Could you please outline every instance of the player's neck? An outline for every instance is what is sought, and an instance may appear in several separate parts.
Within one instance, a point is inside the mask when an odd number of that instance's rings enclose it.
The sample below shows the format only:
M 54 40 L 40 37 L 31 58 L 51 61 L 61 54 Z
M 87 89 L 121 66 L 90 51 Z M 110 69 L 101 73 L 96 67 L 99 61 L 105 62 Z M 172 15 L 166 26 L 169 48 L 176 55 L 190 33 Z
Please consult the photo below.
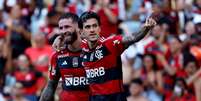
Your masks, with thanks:
M 92 49 L 96 47 L 98 42 L 99 41 L 88 41 L 89 48 Z
M 71 44 L 68 45 L 68 49 L 73 52 L 76 52 L 81 50 L 80 43 L 81 45 L 81 39 L 77 39 L 76 41 Z

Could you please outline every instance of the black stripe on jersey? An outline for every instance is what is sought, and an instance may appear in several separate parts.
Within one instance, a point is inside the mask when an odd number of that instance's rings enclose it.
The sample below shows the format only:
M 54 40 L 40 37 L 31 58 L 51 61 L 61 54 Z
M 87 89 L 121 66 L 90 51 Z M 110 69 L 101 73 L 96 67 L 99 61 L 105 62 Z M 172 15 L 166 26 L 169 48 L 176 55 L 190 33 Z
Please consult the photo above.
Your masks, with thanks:
M 99 84 L 104 83 L 111 80 L 122 80 L 122 69 L 119 67 L 113 67 L 115 68 L 107 69 L 105 71 L 105 75 L 92 78 L 88 78 L 89 83 L 92 84 L 94 83 Z
M 106 56 L 110 54 L 110 52 L 107 48 L 106 46 L 103 46 L 98 49 L 94 49 L 96 50 L 88 52 L 83 52 L 84 56 L 83 57 L 83 62 L 94 62 L 101 59 Z
M 126 98 L 125 94 L 123 93 L 113 93 L 115 94 L 103 95 L 96 95 L 90 96 L 90 101 L 127 101 Z
M 79 68 L 83 67 L 82 64 L 82 57 L 78 56 L 70 56 L 72 57 L 68 56 L 70 57 L 65 57 L 57 59 L 57 64 L 60 69 L 66 69 L 75 68 Z
M 63 89 L 69 91 L 77 91 L 75 90 L 80 91 L 88 91 L 89 90 L 89 86 L 87 85 L 80 85 L 76 86 L 70 85 L 72 86 L 66 86 L 64 81 L 62 84 Z

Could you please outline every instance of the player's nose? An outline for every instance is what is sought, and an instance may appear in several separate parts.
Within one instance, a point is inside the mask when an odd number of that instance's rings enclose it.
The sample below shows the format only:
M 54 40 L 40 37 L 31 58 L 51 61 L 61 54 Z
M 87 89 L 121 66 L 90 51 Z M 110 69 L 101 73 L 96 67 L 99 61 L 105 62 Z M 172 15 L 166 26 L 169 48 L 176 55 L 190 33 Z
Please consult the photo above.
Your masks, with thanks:
M 94 33 L 95 31 L 93 27 L 91 27 L 90 30 L 91 33 Z

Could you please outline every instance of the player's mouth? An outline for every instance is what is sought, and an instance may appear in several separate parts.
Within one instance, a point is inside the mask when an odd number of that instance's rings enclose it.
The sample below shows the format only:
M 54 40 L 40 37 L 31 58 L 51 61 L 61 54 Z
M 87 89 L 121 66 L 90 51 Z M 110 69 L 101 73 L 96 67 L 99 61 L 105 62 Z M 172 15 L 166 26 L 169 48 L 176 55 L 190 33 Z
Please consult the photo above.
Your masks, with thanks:
M 95 34 L 90 34 L 89 37 L 95 37 L 97 35 Z
M 97 40 L 98 39 L 97 34 L 90 34 L 89 36 L 90 40 Z

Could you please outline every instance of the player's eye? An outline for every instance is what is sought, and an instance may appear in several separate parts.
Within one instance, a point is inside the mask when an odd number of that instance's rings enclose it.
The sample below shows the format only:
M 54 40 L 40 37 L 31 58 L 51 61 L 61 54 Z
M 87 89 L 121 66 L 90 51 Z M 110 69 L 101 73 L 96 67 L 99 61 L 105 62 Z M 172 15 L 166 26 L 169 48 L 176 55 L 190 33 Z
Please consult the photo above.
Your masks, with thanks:
M 89 28 L 92 26 L 88 25 L 84 27 L 87 29 L 91 29 Z
M 63 27 L 59 27 L 60 31 Z
M 95 28 L 99 25 L 96 24 L 91 25 L 94 27 L 92 28 Z
M 66 25 L 64 26 L 66 29 L 70 27 L 71 26 Z

